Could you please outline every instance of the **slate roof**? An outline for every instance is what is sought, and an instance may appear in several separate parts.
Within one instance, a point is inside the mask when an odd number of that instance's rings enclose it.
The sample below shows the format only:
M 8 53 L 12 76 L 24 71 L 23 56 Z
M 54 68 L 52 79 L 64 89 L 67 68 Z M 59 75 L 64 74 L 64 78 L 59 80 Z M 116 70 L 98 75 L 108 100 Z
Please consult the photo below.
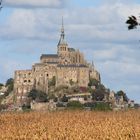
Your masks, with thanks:
M 46 62 L 49 64 L 58 64 L 58 62 Z
M 68 51 L 73 52 L 75 52 L 75 49 L 73 48 L 68 48 Z
M 68 65 L 64 65 L 60 64 L 56 66 L 61 67 L 82 67 L 87 68 L 87 66 L 82 64 L 80 65 L 73 65 L 75 64 Z
M 40 58 L 42 59 L 43 58 L 58 58 L 58 55 L 56 54 L 42 54 Z

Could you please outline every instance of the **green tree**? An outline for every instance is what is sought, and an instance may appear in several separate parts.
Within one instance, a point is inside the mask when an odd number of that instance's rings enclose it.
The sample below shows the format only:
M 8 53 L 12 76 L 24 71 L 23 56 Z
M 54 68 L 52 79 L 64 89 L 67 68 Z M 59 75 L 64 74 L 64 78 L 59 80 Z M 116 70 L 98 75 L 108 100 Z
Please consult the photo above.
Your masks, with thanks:
M 116 95 L 119 96 L 123 96 L 123 100 L 127 102 L 128 102 L 128 98 L 125 92 L 121 90 L 117 92 Z
M 88 87 L 88 91 L 89 93 L 93 93 L 95 91 L 90 87 Z
M 88 85 L 89 87 L 93 86 L 97 87 L 99 85 L 99 81 L 95 80 L 97 79 L 92 78 L 91 77 Z
M 1 83 L 0 84 L 0 91 L 4 85 Z
M 96 101 L 103 101 L 105 95 L 105 91 L 104 91 L 100 89 L 96 89 L 92 94 L 92 99 Z
M 9 95 L 9 92 L 10 94 L 13 90 L 14 86 L 14 79 L 13 78 L 9 78 L 6 82 L 5 86 L 9 89 L 7 89 L 7 94 L 5 95 Z
M 0 86 L 4 86 L 1 82 L 0 85 Z
M 47 94 L 41 91 L 39 91 L 35 89 L 31 90 L 28 94 L 28 97 L 32 99 L 32 100 L 36 100 L 38 102 L 47 102 L 48 101 L 48 97 Z
M 105 91 L 106 89 L 104 85 L 102 84 L 98 84 L 97 89 Z
M 9 78 L 6 82 L 5 86 L 6 85 L 7 86 L 13 84 L 14 80 L 13 78 Z

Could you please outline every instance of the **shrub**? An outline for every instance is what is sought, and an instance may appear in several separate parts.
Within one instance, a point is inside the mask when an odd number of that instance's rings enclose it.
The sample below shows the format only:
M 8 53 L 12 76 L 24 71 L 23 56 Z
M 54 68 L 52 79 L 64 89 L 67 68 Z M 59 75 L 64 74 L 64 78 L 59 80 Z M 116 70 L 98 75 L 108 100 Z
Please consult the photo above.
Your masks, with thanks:
M 111 110 L 110 104 L 108 103 L 100 102 L 96 102 L 95 105 L 96 106 L 92 109 L 99 111 L 106 111 Z
M 87 87 L 89 88 L 87 89 L 89 93 L 93 93 L 94 91 L 91 87 Z
M 8 105 L 4 105 L 0 104 L 0 111 L 4 110 L 8 108 Z
M 23 104 L 22 106 L 22 110 L 24 111 L 28 111 L 32 108 L 31 107 L 30 105 Z
M 106 111 L 111 110 L 110 104 L 109 103 L 99 102 L 87 102 L 89 103 L 85 103 L 84 106 L 84 107 L 88 107 L 92 110 L 101 111 Z
M 88 102 L 84 104 L 84 107 L 90 107 L 91 109 L 95 108 L 95 103 L 91 102 Z
M 55 102 L 59 101 L 58 100 L 58 98 L 56 97 L 52 100 Z
M 54 75 L 51 80 L 50 80 L 48 84 L 49 84 L 49 87 L 57 85 L 56 84 L 56 77 Z
M 63 101 L 61 102 L 68 102 L 68 97 L 65 96 L 67 95 L 64 95 L 61 100 Z
M 83 108 L 83 105 L 78 101 L 72 101 L 68 103 L 67 106 L 69 108 Z
M 67 107 L 62 103 L 60 102 L 55 105 L 58 107 Z

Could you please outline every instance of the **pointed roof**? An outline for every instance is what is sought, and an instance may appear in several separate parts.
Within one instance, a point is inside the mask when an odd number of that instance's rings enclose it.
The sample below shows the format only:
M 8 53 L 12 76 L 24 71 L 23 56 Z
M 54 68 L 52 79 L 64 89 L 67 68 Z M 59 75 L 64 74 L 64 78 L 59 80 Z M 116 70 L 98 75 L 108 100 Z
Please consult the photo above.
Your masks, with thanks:
M 61 32 L 60 39 L 58 45 L 58 46 L 61 45 L 67 45 L 67 41 L 66 43 L 65 38 L 64 26 L 63 17 L 62 18 L 62 23 Z
M 94 62 L 92 60 L 92 68 L 95 69 Z

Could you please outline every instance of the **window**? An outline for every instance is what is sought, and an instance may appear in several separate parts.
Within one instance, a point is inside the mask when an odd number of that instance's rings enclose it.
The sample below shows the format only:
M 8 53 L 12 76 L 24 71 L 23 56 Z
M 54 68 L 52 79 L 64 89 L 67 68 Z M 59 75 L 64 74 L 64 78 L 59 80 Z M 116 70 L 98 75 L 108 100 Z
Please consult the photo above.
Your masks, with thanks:
M 26 81 L 28 80 L 24 80 L 24 83 L 28 82 Z

